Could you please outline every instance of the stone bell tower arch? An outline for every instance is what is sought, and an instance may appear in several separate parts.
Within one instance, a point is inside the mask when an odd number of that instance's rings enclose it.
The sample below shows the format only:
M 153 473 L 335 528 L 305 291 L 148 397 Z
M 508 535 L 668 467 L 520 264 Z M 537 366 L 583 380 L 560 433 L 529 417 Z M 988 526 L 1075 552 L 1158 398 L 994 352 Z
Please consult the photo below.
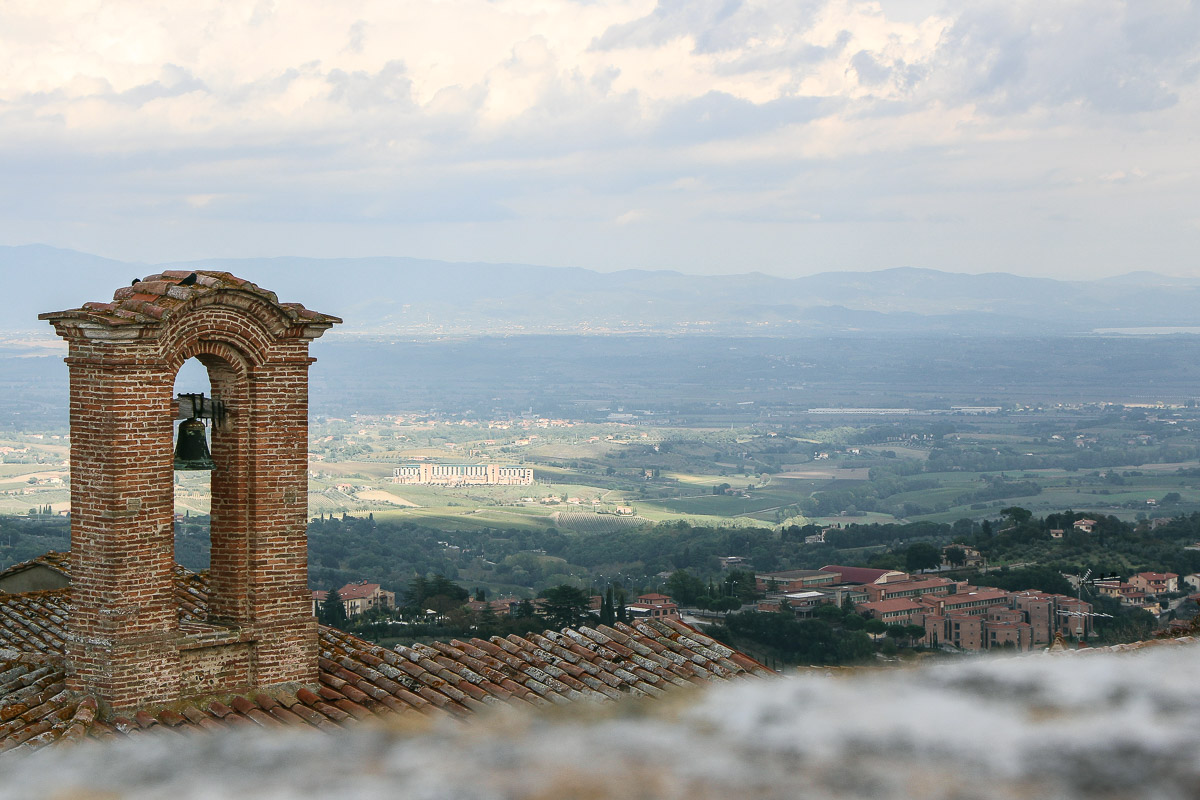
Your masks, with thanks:
M 112 300 L 42 315 L 69 344 L 71 455 L 72 611 L 65 650 L 69 689 L 93 694 L 112 710 L 168 703 L 188 696 L 317 681 L 316 625 L 307 588 L 307 435 L 309 343 L 341 319 L 279 301 L 275 294 L 223 271 L 166 271 L 117 290 Z M 224 403 L 225 417 L 212 425 L 211 569 L 208 619 L 181 618 L 174 576 L 173 481 L 174 379 L 182 364 L 193 356 L 207 368 L 214 398 Z

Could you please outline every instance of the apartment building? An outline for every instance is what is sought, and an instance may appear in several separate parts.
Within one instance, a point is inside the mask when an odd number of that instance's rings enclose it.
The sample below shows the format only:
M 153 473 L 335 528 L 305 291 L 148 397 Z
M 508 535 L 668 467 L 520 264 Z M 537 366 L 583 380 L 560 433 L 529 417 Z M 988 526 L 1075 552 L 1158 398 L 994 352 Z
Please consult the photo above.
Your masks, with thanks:
M 902 598 L 911 598 L 915 599 L 927 594 L 946 595 L 954 592 L 959 584 L 947 578 L 939 577 L 916 579 L 879 584 L 867 584 L 862 587 L 867 594 L 870 601 L 881 601 Z

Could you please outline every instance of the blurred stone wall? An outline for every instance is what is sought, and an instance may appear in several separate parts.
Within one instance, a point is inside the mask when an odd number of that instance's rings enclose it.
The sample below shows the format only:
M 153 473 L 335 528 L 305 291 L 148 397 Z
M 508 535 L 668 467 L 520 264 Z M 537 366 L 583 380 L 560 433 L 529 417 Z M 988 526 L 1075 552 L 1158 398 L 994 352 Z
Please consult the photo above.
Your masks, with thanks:
M 116 744 L 86 744 L 4 755 L 0 800 L 34 797 L 197 800 L 217 797 L 438 800 L 588 798 L 721 800 L 755 798 L 921 798 L 925 800 L 970 800 L 974 798 L 1192 798 L 1200 795 L 1200 645 L 1189 640 L 1124 652 L 1069 653 L 966 661 L 914 669 L 821 672 L 685 692 L 666 701 L 568 706 L 537 714 L 506 708 L 468 723 L 446 721 L 350 729 L 341 735 L 253 730 L 233 735 L 154 733 Z

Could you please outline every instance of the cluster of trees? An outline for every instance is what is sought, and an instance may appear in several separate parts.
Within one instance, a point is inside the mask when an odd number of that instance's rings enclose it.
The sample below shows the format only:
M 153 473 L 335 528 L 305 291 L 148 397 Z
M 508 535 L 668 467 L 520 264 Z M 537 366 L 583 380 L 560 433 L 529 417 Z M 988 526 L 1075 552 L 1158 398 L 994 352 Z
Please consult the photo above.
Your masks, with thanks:
M 901 511 L 904 504 L 888 500 L 896 495 L 936 488 L 939 484 L 935 479 L 927 477 L 906 477 L 913 474 L 915 461 L 907 461 L 871 469 L 869 481 L 833 489 L 816 492 L 798 503 L 799 510 L 807 516 L 829 516 L 846 513 L 877 511 L 892 513 Z
M 1038 495 L 1042 490 L 1037 481 L 1011 480 L 1002 475 L 983 475 L 980 488 L 959 493 L 930 505 L 922 505 L 910 499 L 913 493 L 935 489 L 941 485 L 937 479 L 916 475 L 920 462 L 906 461 L 871 468 L 869 481 L 833 490 L 819 491 L 797 503 L 799 510 L 807 516 L 853 515 L 859 512 L 879 511 L 899 516 L 914 516 L 947 509 L 954 505 L 981 503 L 1000 499 Z
M 872 567 L 918 571 L 938 566 L 941 545 L 956 543 L 976 547 L 989 563 L 1026 562 L 1051 569 L 1055 573 L 1081 574 L 1089 568 L 1095 573 L 1128 573 L 1143 571 L 1169 571 L 1183 575 L 1200 571 L 1200 551 L 1185 548 L 1200 539 L 1200 513 L 1178 517 L 1166 524 L 1129 523 L 1112 516 L 1102 516 L 1070 510 L 1037 518 L 1027 509 L 1015 506 L 1000 510 L 1000 519 L 977 521 L 965 518 L 951 524 L 924 522 L 905 524 L 852 524 L 827 532 L 825 544 L 806 546 L 793 566 L 807 567 L 830 563 L 865 563 Z M 782 539 L 798 542 L 815 527 L 785 527 Z M 1074 528 L 1074 522 L 1087 517 L 1097 521 L 1090 534 Z M 1052 537 L 1051 530 L 1065 531 L 1062 539 Z M 946 554 L 949 560 L 954 552 L 952 547 Z
M 1200 513 L 1177 518 L 1169 523 L 1155 527 L 1145 523 L 1129 523 L 1112 516 L 1104 516 L 1068 511 L 1036 518 L 1027 509 L 1015 508 L 1004 509 L 1004 519 L 994 526 L 971 525 L 972 533 L 955 538 L 973 545 L 991 562 L 1017 561 L 1034 563 L 1068 573 L 1081 574 L 1089 568 L 1096 574 L 1126 574 L 1142 571 L 1169 571 L 1184 575 L 1200 571 L 1200 551 L 1185 549 L 1200 538 Z M 1074 523 L 1083 517 L 1096 520 L 1091 532 L 1074 529 Z M 1052 538 L 1051 530 L 1064 530 L 1063 539 Z
M 934 569 L 941 565 L 942 557 L 941 549 L 927 542 L 917 542 L 908 546 L 904 552 L 905 570 L 911 573 L 921 572 L 927 569 Z
M 578 625 L 588 621 L 596 621 L 590 613 L 591 603 L 591 594 L 577 587 L 564 584 L 543 590 L 536 604 L 537 613 L 552 629 Z M 602 598 L 601 618 L 604 624 L 612 624 L 616 619 L 619 612 L 623 622 L 626 618 L 623 593 L 618 594 L 613 587 L 608 587 Z
M 680 605 L 712 611 L 725 612 L 736 610 L 757 597 L 754 573 L 743 570 L 731 570 L 717 583 L 710 579 L 707 583 L 687 570 L 674 571 L 665 583 L 666 592 Z
M 1157 625 L 1157 620 L 1147 611 L 1123 605 L 1115 598 L 1093 594 L 1084 598 L 1093 605 L 1093 610 L 1109 616 L 1094 617 L 1093 622 L 1098 641 L 1108 643 L 1117 643 L 1144 640 L 1150 638 Z
M 547 628 L 555 629 L 589 623 L 613 624 L 632 620 L 626 605 L 626 592 L 620 585 L 609 585 L 603 594 L 598 617 L 592 611 L 592 592 L 569 584 L 562 584 L 544 589 L 536 599 L 524 599 L 518 602 L 511 613 L 498 613 L 489 605 L 474 610 L 467 605 L 473 594 L 465 587 L 440 574 L 430 576 L 418 575 L 409 582 L 398 610 L 394 613 L 378 608 L 359 616 L 347 618 L 344 605 L 336 589 L 331 589 L 318 607 L 318 618 L 321 622 L 377 640 L 384 637 L 394 637 L 402 631 L 408 639 L 435 638 L 451 635 L 465 635 L 485 638 L 496 635 L 521 634 Z M 476 601 L 486 602 L 486 590 L 477 587 L 473 596 Z
M 417 575 L 410 580 L 405 591 L 402 611 L 410 616 L 421 616 L 431 611 L 437 614 L 445 614 L 464 605 L 472 597 L 468 590 L 441 574 L 431 576 Z
M 747 611 L 729 615 L 722 624 L 709 626 L 707 630 L 711 635 L 731 646 L 756 656 L 761 660 L 818 665 L 851 663 L 872 657 L 875 649 L 870 636 L 862 630 L 851 630 L 835 627 L 824 620 L 816 619 L 799 620 L 792 614 Z
M 875 618 L 865 618 L 847 606 L 823 605 L 816 608 L 811 619 L 798 619 L 790 609 L 781 608 L 780 612 L 746 611 L 728 615 L 720 624 L 709 626 L 705 629 L 715 637 L 762 660 L 817 665 L 849 664 L 872 659 L 878 653 L 891 656 L 903 645 L 911 646 L 924 636 L 924 628 L 918 625 L 888 625 Z
M 786 527 L 777 536 L 759 529 L 698 527 L 678 522 L 601 534 L 566 535 L 556 530 L 481 530 L 448 532 L 414 524 L 344 516 L 314 520 L 309 527 L 310 579 L 314 588 L 335 587 L 363 578 L 404 596 L 406 607 L 444 611 L 467 631 L 492 622 L 468 617 L 460 609 L 465 598 L 461 583 L 530 594 L 560 585 L 608 585 L 614 576 L 633 593 L 661 586 L 660 571 L 672 572 L 666 591 L 685 605 L 730 612 L 752 599 L 752 574 L 721 569 L 718 556 L 742 556 L 758 571 L 818 567 L 831 563 L 863 564 L 916 572 L 937 566 L 942 545 L 954 543 L 976 547 L 990 563 L 1025 562 L 1046 568 L 1037 572 L 989 573 L 987 582 L 1006 588 L 1032 588 L 1065 593 L 1058 573 L 1128 574 L 1148 570 L 1189 574 L 1200 571 L 1200 551 L 1184 549 L 1200 539 L 1200 513 L 1181 516 L 1164 525 L 1135 524 L 1100 516 L 1090 534 L 1075 529 L 1073 523 L 1088 514 L 1066 511 L 1039 518 L 1017 506 L 1003 509 L 999 520 L 974 522 L 848 525 L 828 532 L 824 544 L 804 544 L 805 537 L 820 532 L 816 526 Z M 41 517 L 0 517 L 0 567 L 69 546 L 69 523 L 65 518 Z M 190 516 L 176 532 L 176 557 L 189 569 L 207 568 L 207 537 L 201 535 L 207 519 Z M 1067 532 L 1062 540 L 1050 537 L 1054 528 Z
M 315 587 L 338 586 L 362 579 L 381 584 L 386 590 L 402 592 L 413 575 L 440 574 L 454 578 L 458 575 L 459 559 L 457 554 L 446 549 L 442 543 L 447 539 L 447 533 L 422 526 L 404 522 L 378 522 L 372 518 L 344 515 L 313 520 L 308 527 L 310 585 Z
M 19 517 L 0 516 L 0 569 L 34 558 L 50 550 L 65 551 L 70 549 L 70 535 L 69 522 L 65 517 L 49 516 Z
M 1002 476 L 985 476 L 986 486 L 959 496 L 953 501 L 956 505 L 985 502 L 1008 498 L 1033 496 L 1041 493 L 1042 488 L 1036 481 L 1022 480 L 1010 480 Z

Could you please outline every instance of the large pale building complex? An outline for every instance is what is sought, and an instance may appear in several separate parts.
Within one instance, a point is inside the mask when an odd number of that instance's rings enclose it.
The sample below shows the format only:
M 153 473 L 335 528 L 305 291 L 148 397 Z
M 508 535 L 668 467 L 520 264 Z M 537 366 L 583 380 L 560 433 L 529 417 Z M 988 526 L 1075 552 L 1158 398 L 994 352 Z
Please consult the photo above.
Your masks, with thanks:
M 410 485 L 532 485 L 534 479 L 532 467 L 504 466 L 496 464 L 460 464 L 414 463 L 394 467 L 393 478 L 396 483 Z

